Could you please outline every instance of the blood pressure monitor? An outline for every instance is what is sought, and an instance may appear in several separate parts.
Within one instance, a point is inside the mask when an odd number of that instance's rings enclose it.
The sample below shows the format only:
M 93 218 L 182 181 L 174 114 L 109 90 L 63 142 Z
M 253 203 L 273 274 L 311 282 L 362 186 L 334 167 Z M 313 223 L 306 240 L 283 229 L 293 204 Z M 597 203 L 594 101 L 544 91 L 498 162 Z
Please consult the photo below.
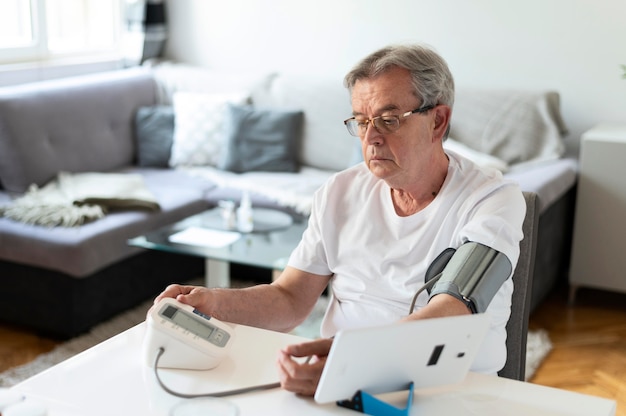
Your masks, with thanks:
M 149 310 L 146 320 L 147 329 L 143 345 L 146 365 L 153 366 L 161 347 L 164 351 L 158 360 L 158 367 L 163 368 L 206 370 L 216 367 L 227 353 L 234 341 L 234 331 L 230 326 L 172 298 L 165 298 L 160 301 Z

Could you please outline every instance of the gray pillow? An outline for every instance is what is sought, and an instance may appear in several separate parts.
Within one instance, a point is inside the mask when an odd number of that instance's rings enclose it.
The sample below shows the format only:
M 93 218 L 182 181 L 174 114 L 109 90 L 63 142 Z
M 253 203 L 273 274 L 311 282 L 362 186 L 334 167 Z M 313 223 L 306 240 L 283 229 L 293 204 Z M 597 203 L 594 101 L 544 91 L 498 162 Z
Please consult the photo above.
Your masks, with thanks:
M 227 109 L 224 130 L 224 143 L 217 168 L 238 173 L 242 173 L 250 171 L 297 172 L 299 168 L 298 155 L 301 138 L 304 115 L 302 111 L 279 110 L 273 109 L 256 109 L 250 106 L 229 105 Z
M 477 88 L 457 88 L 451 125 L 450 137 L 471 149 L 493 156 L 511 165 L 532 161 L 552 160 L 560 158 L 564 154 L 565 148 L 563 138 L 567 130 L 560 113 L 560 95 L 553 91 L 516 90 L 498 89 L 494 90 Z
M 137 142 L 137 165 L 141 167 L 168 167 L 173 139 L 175 118 L 173 107 L 169 106 L 151 106 L 138 108 L 135 119 L 135 130 Z

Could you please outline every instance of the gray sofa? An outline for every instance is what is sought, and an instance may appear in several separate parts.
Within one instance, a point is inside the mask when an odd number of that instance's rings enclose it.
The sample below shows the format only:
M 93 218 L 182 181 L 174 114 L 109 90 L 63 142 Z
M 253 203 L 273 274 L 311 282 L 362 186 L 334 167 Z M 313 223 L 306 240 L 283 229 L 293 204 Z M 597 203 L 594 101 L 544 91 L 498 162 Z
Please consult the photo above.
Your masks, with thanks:
M 5 218 L 0 218 L 0 315 L 3 321 L 26 326 L 54 336 L 70 337 L 117 313 L 151 296 L 173 279 L 182 280 L 201 275 L 202 261 L 158 253 L 142 252 L 127 245 L 126 239 L 206 209 L 209 205 L 203 198 L 211 184 L 191 178 L 179 172 L 150 169 L 140 169 L 147 185 L 157 198 L 162 209 L 158 212 L 124 211 L 112 213 L 100 220 L 77 227 L 47 227 L 25 224 Z M 25 192 L 31 184 L 43 185 L 55 178 L 60 171 L 75 172 L 135 171 L 135 152 L 133 118 L 137 108 L 156 103 L 156 90 L 153 78 L 144 71 L 124 71 L 1 89 L 0 99 L 0 179 L 3 189 L 0 198 L 5 203 Z
M 306 219 L 312 192 L 333 173 L 359 161 L 354 139 L 345 132 L 341 121 L 351 113 L 347 94 L 338 79 L 316 79 L 290 74 L 225 74 L 187 66 L 168 65 L 124 70 L 0 89 L 0 205 L 8 206 L 33 186 L 44 187 L 61 173 L 102 172 L 139 174 L 161 208 L 157 211 L 123 210 L 109 212 L 103 218 L 75 227 L 46 227 L 0 217 L 0 316 L 2 320 L 61 337 L 71 337 L 159 292 L 168 283 L 187 280 L 203 274 L 203 259 L 142 250 L 128 246 L 128 239 L 212 207 L 221 199 L 239 199 L 243 190 L 253 191 L 253 205 L 279 208 L 300 220 Z M 538 193 L 540 215 L 534 287 L 531 303 L 535 308 L 567 268 L 577 166 L 576 159 L 560 158 L 563 128 L 558 111 L 558 94 L 542 92 L 460 91 L 454 116 L 451 142 L 483 164 L 505 164 L 506 175 L 519 182 L 523 190 Z M 193 149 L 199 139 L 182 127 L 194 118 L 182 112 L 184 108 L 199 109 L 197 100 L 220 95 L 222 108 L 213 100 L 201 115 L 211 108 L 230 112 L 219 124 L 202 128 L 228 133 L 229 140 L 213 143 L 210 150 Z M 521 135 L 518 130 L 530 119 L 536 128 Z M 530 146 L 510 145 L 528 141 L 529 136 L 541 138 Z M 262 132 L 267 139 L 261 143 L 251 140 Z M 209 159 L 191 160 L 199 155 Z

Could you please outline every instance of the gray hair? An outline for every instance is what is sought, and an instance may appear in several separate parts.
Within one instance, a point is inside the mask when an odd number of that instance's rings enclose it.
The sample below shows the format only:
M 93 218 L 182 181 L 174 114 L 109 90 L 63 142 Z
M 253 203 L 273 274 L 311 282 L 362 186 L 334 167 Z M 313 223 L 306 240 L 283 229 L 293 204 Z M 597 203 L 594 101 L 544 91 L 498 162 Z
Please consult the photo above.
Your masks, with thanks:
M 369 55 L 359 62 L 344 78 L 344 84 L 352 94 L 352 89 L 358 80 L 374 77 L 393 67 L 398 67 L 406 69 L 411 73 L 415 96 L 421 100 L 421 106 L 444 104 L 452 108 L 454 103 L 454 80 L 446 62 L 439 54 L 432 49 L 422 45 L 401 45 L 385 47 Z

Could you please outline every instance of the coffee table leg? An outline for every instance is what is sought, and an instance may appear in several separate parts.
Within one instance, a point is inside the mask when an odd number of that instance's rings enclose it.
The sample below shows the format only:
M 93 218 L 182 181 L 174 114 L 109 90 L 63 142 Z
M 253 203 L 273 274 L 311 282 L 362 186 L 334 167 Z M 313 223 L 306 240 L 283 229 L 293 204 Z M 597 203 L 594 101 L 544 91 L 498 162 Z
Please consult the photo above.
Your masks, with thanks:
M 216 260 L 212 259 L 206 259 L 205 270 L 205 283 L 206 287 L 212 287 L 225 288 L 230 287 L 229 263 L 225 261 Z

